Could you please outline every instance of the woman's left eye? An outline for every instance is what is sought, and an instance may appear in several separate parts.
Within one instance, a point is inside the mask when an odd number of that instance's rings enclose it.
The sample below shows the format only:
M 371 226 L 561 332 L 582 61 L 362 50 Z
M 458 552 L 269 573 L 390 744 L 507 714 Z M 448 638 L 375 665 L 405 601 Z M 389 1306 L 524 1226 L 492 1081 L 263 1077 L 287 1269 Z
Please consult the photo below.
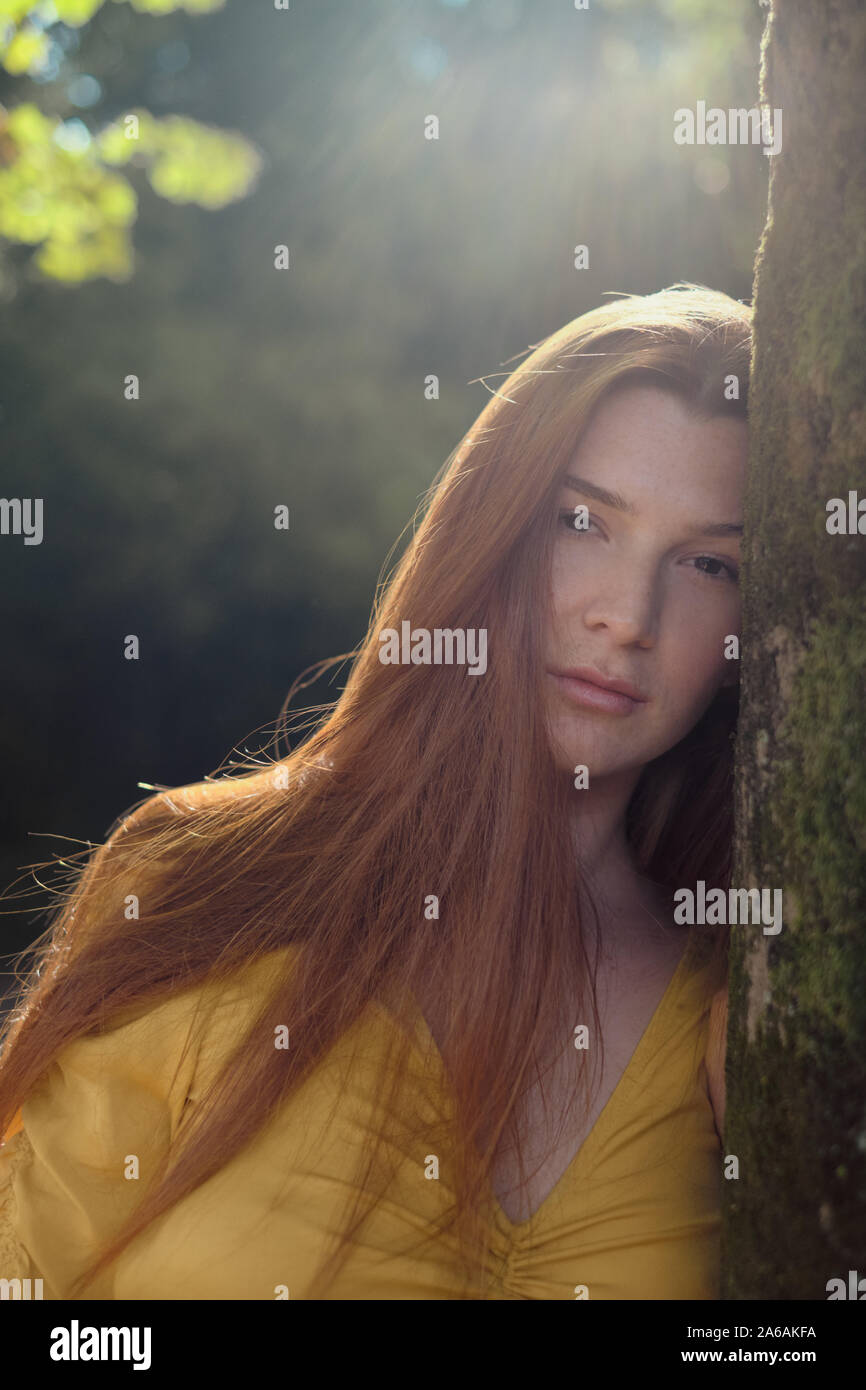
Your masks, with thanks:
M 731 562 L 721 560 L 717 557 L 707 556 L 695 556 L 695 563 L 698 567 L 698 572 L 713 580 L 720 579 L 726 579 L 737 584 L 739 577 L 739 568 Z M 709 568 L 700 568 L 705 565 Z

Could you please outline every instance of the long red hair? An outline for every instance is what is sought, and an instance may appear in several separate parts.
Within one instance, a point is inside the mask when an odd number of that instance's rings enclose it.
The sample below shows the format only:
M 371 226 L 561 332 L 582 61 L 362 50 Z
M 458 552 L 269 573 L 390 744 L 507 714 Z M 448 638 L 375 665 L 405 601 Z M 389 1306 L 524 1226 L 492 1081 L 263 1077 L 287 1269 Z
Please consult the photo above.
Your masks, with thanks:
M 372 1001 L 387 999 L 397 1020 L 420 985 L 450 1022 L 444 1053 L 452 1095 L 453 1204 L 442 1223 L 457 1223 L 469 1297 L 481 1292 L 493 1154 L 502 1140 L 522 1148 L 515 1105 L 544 1043 L 544 1020 L 565 981 L 583 980 L 583 1016 L 598 1020 L 589 937 L 577 908 L 580 873 L 568 824 L 572 782 L 555 768 L 543 716 L 541 640 L 560 482 L 591 411 L 605 392 L 627 378 L 669 387 L 698 414 L 745 417 L 751 352 L 751 309 L 719 292 L 684 284 L 647 296 L 620 297 L 575 319 L 535 347 L 491 398 L 430 489 L 411 542 L 376 598 L 368 634 L 355 654 L 344 691 L 315 728 L 303 711 L 305 739 L 283 759 L 244 765 L 244 774 L 154 796 L 127 818 L 83 866 L 39 942 L 16 1009 L 0 1034 L 0 1134 L 56 1055 L 77 1037 L 103 1029 L 128 1008 L 146 1008 L 177 991 L 228 978 L 236 968 L 289 944 L 303 945 L 292 967 L 276 964 L 259 1014 L 177 1138 L 130 1220 L 67 1293 L 75 1298 L 145 1227 L 235 1157 Z M 732 836 L 732 740 L 737 714 L 737 692 L 726 689 L 682 742 L 645 768 L 628 810 L 628 832 L 640 870 L 667 889 L 704 879 L 708 887 L 728 887 Z M 384 665 L 377 634 L 405 620 L 417 628 L 487 629 L 489 667 L 481 678 L 456 665 Z M 306 1296 L 321 1296 L 348 1252 L 350 1238 L 383 1191 L 371 1149 L 340 1239 L 312 1280 Z M 292 1047 L 262 1050 L 250 1039 L 275 1020 L 290 1024 Z M 410 1042 L 397 1028 L 388 1096 L 400 1095 Z M 706 929 L 722 981 L 728 935 L 722 927 Z M 132 934 L 121 905 L 135 891 L 144 910 Z M 575 1103 L 588 1104 L 588 1078 L 575 1082 Z M 438 920 L 423 911 L 430 894 L 439 898 Z

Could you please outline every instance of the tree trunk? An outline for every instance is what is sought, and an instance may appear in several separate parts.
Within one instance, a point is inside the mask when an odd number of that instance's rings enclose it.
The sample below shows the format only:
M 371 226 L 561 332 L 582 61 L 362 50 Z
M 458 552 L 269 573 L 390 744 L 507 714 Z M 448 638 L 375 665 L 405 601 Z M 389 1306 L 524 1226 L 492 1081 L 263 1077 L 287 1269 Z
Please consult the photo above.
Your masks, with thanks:
M 765 934 L 762 925 L 732 927 L 725 1153 L 738 1159 L 739 1176 L 723 1179 L 723 1299 L 825 1299 L 856 1269 L 866 1299 L 866 644 L 866 534 L 830 534 L 827 502 L 859 489 L 866 533 L 866 12 L 862 0 L 773 0 L 762 47 L 761 104 L 783 109 L 782 151 L 771 158 L 768 216 L 757 257 L 749 483 L 747 487 L 741 717 L 737 750 L 737 836 L 733 885 L 783 889 L 783 927 L 777 935 Z

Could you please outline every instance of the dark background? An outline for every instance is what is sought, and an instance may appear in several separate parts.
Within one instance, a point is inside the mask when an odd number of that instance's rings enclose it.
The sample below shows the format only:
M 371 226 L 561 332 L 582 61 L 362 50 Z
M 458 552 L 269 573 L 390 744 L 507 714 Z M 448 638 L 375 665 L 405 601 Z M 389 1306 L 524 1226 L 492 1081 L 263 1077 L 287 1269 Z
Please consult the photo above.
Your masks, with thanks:
M 23 867 L 103 837 L 115 817 L 147 794 L 137 784 L 173 785 L 200 780 L 239 749 L 265 747 L 291 682 L 309 664 L 350 649 L 363 637 L 381 568 L 441 464 L 480 411 L 511 358 L 615 291 L 647 293 L 689 279 L 750 300 L 753 259 L 764 220 L 769 161 L 758 147 L 677 147 L 672 132 L 677 107 L 756 105 L 762 8 L 755 0 L 593 0 L 587 13 L 562 0 L 293 0 L 288 13 L 256 0 L 233 0 L 211 14 L 150 16 L 109 0 L 84 27 L 52 26 L 57 60 L 49 78 L 0 74 L 0 101 L 9 110 L 26 101 L 94 132 L 130 108 L 183 116 L 242 135 L 258 150 L 263 166 L 248 195 L 217 211 L 157 195 L 142 168 L 124 169 L 139 198 L 130 277 L 63 283 L 38 269 L 35 246 L 0 238 L 2 496 L 44 498 L 44 542 L 0 535 L 3 675 L 0 951 L 19 949 L 45 927 L 20 877 Z M 331 674 L 297 695 L 292 708 L 336 699 L 343 677 Z M 272 512 L 281 502 L 291 509 L 290 531 L 275 531 Z M 126 374 L 140 376 L 141 400 L 123 399 Z M 123 659 L 126 634 L 140 636 L 141 660 Z M 277 243 L 290 246 L 290 270 L 273 268 Z M 575 270 L 573 247 L 588 244 L 591 268 Z M 440 140 L 424 140 L 424 118 L 439 116 Z M 425 400 L 424 378 L 439 376 L 440 400 Z

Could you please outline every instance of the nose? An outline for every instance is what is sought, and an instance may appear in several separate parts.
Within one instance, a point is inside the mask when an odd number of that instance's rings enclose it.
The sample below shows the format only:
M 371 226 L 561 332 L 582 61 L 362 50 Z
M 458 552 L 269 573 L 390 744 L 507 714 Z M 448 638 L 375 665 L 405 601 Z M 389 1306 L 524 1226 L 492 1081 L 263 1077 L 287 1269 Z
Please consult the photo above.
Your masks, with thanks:
M 658 597 L 653 575 L 642 567 L 634 571 L 621 567 L 617 573 L 607 572 L 596 590 L 585 602 L 583 617 L 585 625 L 591 631 L 607 630 L 618 645 L 636 645 L 646 649 L 652 647 L 656 639 L 658 623 Z

